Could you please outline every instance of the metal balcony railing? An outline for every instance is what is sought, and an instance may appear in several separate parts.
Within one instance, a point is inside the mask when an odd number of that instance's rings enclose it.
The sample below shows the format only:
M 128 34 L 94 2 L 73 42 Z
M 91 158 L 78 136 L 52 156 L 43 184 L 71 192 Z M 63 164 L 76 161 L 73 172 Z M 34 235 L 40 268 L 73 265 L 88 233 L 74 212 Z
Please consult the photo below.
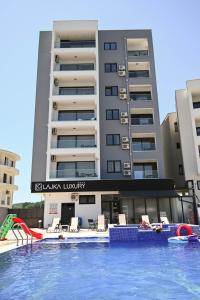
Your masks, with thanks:
M 52 172 L 51 173 L 51 178 L 76 178 L 93 177 L 97 177 L 96 171 L 93 169 L 65 169 L 61 170 L 56 170 Z
M 156 170 L 146 170 L 142 171 L 133 171 L 133 175 L 134 179 L 151 179 L 158 178 L 158 171 Z

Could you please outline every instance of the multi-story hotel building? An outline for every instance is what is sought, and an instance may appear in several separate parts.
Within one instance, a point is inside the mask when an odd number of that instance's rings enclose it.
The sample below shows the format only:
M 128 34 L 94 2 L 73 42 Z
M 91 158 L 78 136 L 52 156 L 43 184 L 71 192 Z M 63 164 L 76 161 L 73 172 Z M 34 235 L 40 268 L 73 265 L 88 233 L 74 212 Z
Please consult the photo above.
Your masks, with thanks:
M 14 180 L 16 175 L 20 175 L 19 174 L 18 168 L 17 170 L 15 166 L 17 160 L 20 160 L 20 156 L 12 152 L 6 150 L 0 149 L 0 207 L 12 208 L 13 199 L 13 195 L 15 191 L 17 191 L 18 187 L 14 184 Z
M 44 227 L 50 224 L 54 216 L 60 216 L 63 224 L 69 222 L 71 216 L 77 216 L 82 218 L 82 225 L 86 226 L 89 218 L 96 219 L 98 214 L 104 213 L 110 223 L 115 223 L 119 212 L 126 213 L 129 223 L 137 223 L 142 214 L 149 214 L 151 221 L 159 221 L 160 212 L 167 215 L 170 220 L 176 221 L 175 202 L 172 198 L 176 196 L 172 179 L 164 179 L 164 169 L 161 142 L 159 114 L 156 83 L 153 48 L 151 30 L 98 30 L 97 21 L 55 21 L 53 25 L 53 32 L 40 32 L 34 135 L 32 167 L 32 192 L 44 193 L 45 202 Z
M 161 131 L 163 140 L 165 169 L 166 176 L 175 179 L 176 188 L 182 197 L 183 215 L 188 216 L 185 221 L 191 222 L 195 219 L 199 219 L 197 223 L 200 223 L 200 208 L 199 210 L 200 197 L 200 150 L 200 79 L 196 80 L 191 80 L 186 82 L 186 88 L 181 90 L 176 90 L 176 102 L 177 114 L 176 112 L 168 114 L 161 126 Z

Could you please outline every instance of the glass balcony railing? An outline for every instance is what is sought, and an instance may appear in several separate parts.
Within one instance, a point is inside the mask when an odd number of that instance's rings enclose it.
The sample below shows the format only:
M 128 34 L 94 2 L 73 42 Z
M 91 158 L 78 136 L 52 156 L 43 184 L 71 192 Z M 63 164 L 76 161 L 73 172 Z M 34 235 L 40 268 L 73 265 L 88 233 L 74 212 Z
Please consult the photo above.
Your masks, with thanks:
M 95 40 L 76 40 L 72 41 L 68 40 L 61 40 L 60 43 L 56 43 L 56 47 L 65 48 L 91 48 L 96 47 L 96 45 Z
M 130 99 L 136 101 L 147 101 L 152 100 L 151 93 L 152 92 L 130 92 Z
M 73 87 L 59 87 L 59 95 L 94 95 L 94 87 L 75 87 L 77 88 Z
M 200 101 L 198 102 L 193 102 L 193 108 L 196 109 L 200 108 Z
M 95 140 L 88 140 L 85 139 L 81 140 L 76 140 L 70 139 L 72 140 L 60 140 L 52 142 L 52 148 L 92 148 L 96 147 Z
M 155 150 L 155 145 L 154 143 L 150 143 L 146 142 L 148 143 L 136 144 L 138 143 L 132 143 L 132 147 L 133 151 L 151 151 Z
M 158 178 L 158 171 L 156 170 L 146 170 L 142 171 L 133 171 L 134 180 L 135 179 L 151 179 Z
M 90 113 L 88 112 L 84 113 L 74 112 L 68 112 L 60 111 L 53 119 L 53 121 L 95 121 L 96 119 L 96 117 L 94 113 Z
M 94 64 L 90 63 L 86 64 L 60 64 L 60 71 L 81 71 L 90 70 L 94 70 L 95 68 Z
M 131 71 L 127 72 L 129 73 L 129 78 L 148 78 L 149 76 L 149 70 L 139 70 L 135 71 Z
M 128 52 L 128 56 L 148 56 L 149 52 L 148 54 L 148 50 L 131 50 L 129 51 Z
M 148 117 L 146 118 L 131 118 L 131 125 L 152 125 L 153 123 L 153 118 L 148 118 Z
M 51 172 L 51 178 L 76 178 L 93 177 L 97 177 L 96 171 L 93 169 L 66 169 L 62 170 L 56 170 L 53 172 Z

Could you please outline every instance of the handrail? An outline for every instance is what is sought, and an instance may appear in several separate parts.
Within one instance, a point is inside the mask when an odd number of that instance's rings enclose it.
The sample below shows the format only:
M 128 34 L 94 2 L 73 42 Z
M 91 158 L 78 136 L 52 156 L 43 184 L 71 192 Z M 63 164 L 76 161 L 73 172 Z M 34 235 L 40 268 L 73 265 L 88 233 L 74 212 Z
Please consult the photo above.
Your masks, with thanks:
M 19 243 L 20 240 L 14 230 L 15 228 L 15 227 L 19 226 L 23 231 L 26 235 L 26 243 L 28 246 L 28 235 L 24 230 L 21 224 L 19 223 L 15 223 L 12 228 L 12 231 L 17 240 L 17 245 L 18 247 Z M 18 228 L 16 228 L 18 232 L 21 237 L 22 243 L 23 246 L 24 244 L 24 238 L 22 234 L 21 233 Z M 29 234 L 31 237 L 31 243 L 32 245 L 33 238 L 32 234 L 29 228 L 27 226 L 27 229 L 29 233 Z

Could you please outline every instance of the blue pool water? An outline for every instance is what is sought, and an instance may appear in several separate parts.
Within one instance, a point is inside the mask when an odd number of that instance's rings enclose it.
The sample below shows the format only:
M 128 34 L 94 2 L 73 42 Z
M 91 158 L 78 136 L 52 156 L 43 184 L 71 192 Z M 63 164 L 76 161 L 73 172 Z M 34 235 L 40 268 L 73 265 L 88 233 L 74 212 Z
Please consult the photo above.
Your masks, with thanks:
M 156 244 L 139 242 L 141 243 L 81 243 L 66 244 L 62 243 L 58 244 L 35 244 L 31 247 L 23 247 L 0 255 L 0 300 L 13 300 L 17 299 L 32 300 L 66 300 L 71 299 L 75 300 L 118 299 L 150 299 L 154 300 L 158 299 L 195 300 L 200 299 L 200 277 L 199 273 L 200 259 L 200 244 L 198 243 L 181 245 L 164 243 L 160 245 Z

